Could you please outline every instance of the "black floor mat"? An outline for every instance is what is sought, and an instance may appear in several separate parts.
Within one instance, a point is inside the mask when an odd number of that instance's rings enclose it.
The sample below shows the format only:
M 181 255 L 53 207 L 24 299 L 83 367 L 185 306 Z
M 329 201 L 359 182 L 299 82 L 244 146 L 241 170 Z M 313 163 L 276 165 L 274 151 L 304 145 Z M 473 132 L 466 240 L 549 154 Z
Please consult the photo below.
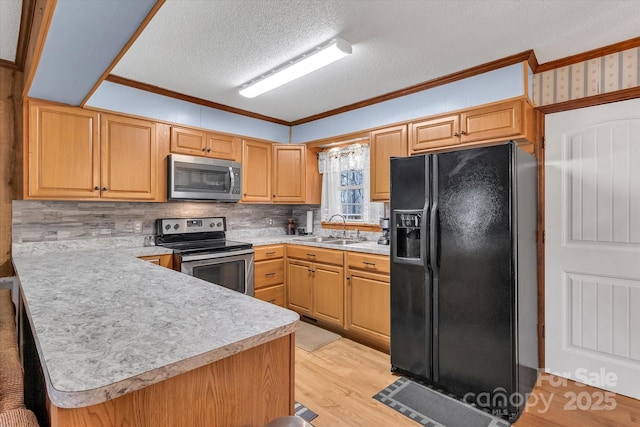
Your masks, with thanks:
M 508 427 L 512 425 L 508 422 L 492 416 L 460 401 L 402 377 L 377 394 L 373 398 L 401 413 L 419 424 L 430 427 Z

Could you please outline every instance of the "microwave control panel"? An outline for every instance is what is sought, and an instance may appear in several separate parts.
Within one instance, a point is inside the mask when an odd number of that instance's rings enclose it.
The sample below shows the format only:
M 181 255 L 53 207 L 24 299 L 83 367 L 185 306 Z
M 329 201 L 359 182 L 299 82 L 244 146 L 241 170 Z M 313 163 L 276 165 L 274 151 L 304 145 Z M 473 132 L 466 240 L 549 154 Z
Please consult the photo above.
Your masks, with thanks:
M 208 217 L 204 218 L 186 218 L 164 219 L 160 220 L 158 233 L 163 235 L 174 234 L 195 233 L 219 231 L 226 232 L 226 219 L 223 217 Z

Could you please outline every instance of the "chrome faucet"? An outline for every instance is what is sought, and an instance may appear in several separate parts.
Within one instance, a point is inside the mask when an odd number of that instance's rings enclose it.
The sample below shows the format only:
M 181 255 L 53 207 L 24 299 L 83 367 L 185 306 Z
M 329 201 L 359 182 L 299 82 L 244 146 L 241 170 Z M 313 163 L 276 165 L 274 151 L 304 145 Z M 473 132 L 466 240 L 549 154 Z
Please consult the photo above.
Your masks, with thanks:
M 341 214 L 334 214 L 329 218 L 328 222 L 331 222 L 332 219 L 337 216 L 341 218 L 343 222 L 343 238 L 346 239 L 346 221 L 345 217 Z

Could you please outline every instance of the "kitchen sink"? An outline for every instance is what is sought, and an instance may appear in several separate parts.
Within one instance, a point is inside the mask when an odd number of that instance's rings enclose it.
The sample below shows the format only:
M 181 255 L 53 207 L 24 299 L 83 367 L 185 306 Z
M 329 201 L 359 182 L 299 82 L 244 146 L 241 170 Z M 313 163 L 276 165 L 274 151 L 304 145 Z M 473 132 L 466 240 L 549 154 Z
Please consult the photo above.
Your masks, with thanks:
M 348 245 L 358 243 L 360 243 L 361 242 L 357 240 L 343 239 L 334 239 L 332 240 L 331 240 L 324 242 L 328 244 L 343 245 Z
M 309 242 L 322 243 L 327 243 L 331 242 L 336 241 L 336 238 L 332 237 L 316 236 L 318 237 L 305 237 L 292 239 L 295 241 Z

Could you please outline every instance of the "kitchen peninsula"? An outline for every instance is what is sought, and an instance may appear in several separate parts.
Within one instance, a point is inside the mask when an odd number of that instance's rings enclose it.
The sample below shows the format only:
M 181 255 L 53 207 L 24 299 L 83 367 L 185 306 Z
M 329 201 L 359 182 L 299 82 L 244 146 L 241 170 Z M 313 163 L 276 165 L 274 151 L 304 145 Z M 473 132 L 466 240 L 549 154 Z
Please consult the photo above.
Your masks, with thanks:
M 21 285 L 23 334 L 30 335 L 39 357 L 49 402 L 48 414 L 52 427 L 131 425 L 140 426 L 260 426 L 279 416 L 292 414 L 293 409 L 294 332 L 298 318 L 296 313 L 150 263 L 136 257 L 162 254 L 165 249 L 156 247 L 120 248 L 64 251 L 58 250 L 40 251 L 14 244 L 13 261 Z

